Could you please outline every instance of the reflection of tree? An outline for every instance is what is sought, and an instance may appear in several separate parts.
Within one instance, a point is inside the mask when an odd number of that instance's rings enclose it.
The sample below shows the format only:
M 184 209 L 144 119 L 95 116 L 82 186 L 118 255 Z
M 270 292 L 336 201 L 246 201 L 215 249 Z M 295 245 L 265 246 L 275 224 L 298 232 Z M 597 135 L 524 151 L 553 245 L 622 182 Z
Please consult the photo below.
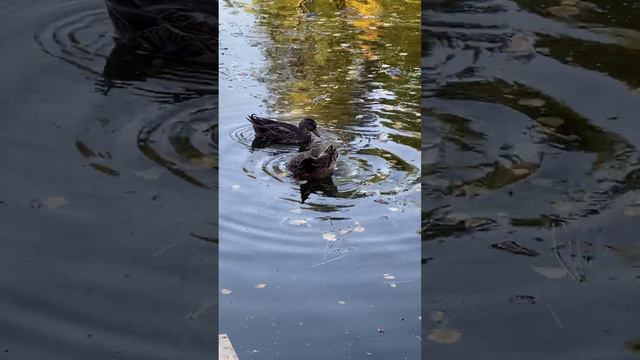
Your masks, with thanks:
M 267 102 L 272 111 L 295 116 L 303 113 L 315 116 L 326 125 L 330 123 L 338 127 L 361 125 L 355 121 L 357 115 L 365 115 L 373 110 L 365 100 L 372 89 L 381 87 L 395 96 L 391 99 L 376 99 L 378 103 L 389 104 L 384 109 L 385 125 L 419 133 L 419 119 L 415 114 L 419 112 L 420 46 L 420 3 L 391 0 L 361 0 L 315 1 L 285 0 L 277 1 L 255 0 L 252 9 L 258 20 L 258 26 L 270 39 L 264 44 L 263 53 L 267 59 L 266 74 L 262 77 L 271 95 Z M 386 70 L 391 68 L 399 71 L 390 75 Z

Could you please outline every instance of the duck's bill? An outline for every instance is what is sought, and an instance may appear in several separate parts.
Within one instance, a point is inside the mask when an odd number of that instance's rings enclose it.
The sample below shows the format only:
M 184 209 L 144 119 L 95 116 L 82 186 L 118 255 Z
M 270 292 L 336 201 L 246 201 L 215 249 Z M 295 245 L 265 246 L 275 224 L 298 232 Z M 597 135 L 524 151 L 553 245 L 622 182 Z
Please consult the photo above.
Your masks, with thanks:
M 317 129 L 314 129 L 312 130 L 313 134 L 314 134 L 318 137 L 321 137 L 320 134 Z

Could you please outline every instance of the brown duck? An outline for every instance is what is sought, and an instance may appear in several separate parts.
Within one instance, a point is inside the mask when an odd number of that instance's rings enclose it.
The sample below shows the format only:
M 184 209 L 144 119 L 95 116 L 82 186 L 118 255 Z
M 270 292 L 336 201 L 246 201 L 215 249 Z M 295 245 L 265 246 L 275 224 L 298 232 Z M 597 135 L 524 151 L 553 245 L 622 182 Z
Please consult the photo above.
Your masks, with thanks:
M 320 138 L 315 120 L 311 118 L 304 118 L 297 126 L 292 124 L 277 121 L 265 118 L 252 114 L 246 118 L 252 125 L 256 135 L 255 140 L 271 143 L 280 144 L 305 144 L 310 142 L 312 133 Z
M 328 147 L 316 146 L 310 150 L 298 154 L 291 159 L 287 165 L 287 168 L 297 180 L 309 180 L 324 179 L 332 176 L 334 171 L 338 156 L 338 150 L 333 145 L 329 145 Z

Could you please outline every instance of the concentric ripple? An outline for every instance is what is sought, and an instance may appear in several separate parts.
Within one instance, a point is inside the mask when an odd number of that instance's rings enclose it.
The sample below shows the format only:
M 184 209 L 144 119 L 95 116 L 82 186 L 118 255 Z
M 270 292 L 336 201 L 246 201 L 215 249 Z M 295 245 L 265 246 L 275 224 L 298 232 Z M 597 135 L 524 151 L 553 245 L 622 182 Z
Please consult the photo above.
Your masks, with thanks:
M 217 175 L 215 171 L 218 167 L 217 147 L 215 139 L 217 138 L 217 124 L 213 125 L 217 115 L 217 108 L 209 106 L 200 108 L 182 107 L 166 112 L 147 123 L 140 129 L 137 138 L 138 147 L 149 158 L 160 164 L 179 177 L 196 185 L 204 187 L 211 187 L 215 182 Z
M 383 148 L 372 145 L 371 140 L 360 136 L 351 134 L 352 139 L 345 143 L 338 139 L 350 137 L 323 134 L 324 141 L 333 136 L 333 142 L 339 146 L 340 154 L 333 177 L 329 180 L 312 184 L 302 184 L 301 189 L 303 200 L 307 198 L 310 193 L 333 198 L 351 199 L 385 195 L 395 195 L 416 189 L 420 181 L 420 170 L 392 152 Z M 244 173 L 251 178 L 296 183 L 291 177 L 286 167 L 287 163 L 297 152 L 306 150 L 306 146 L 285 146 L 253 147 L 254 134 L 250 126 L 242 126 L 231 132 L 231 138 L 249 148 L 253 152 L 243 166 Z
M 536 9 L 537 14 L 523 11 L 519 2 L 500 1 L 496 2 L 458 2 L 432 5 L 423 22 L 423 66 L 427 75 L 423 80 L 423 136 L 424 204 L 430 204 L 423 220 L 424 240 L 489 229 L 498 226 L 550 226 L 596 216 L 611 208 L 621 196 L 637 188 L 638 156 L 638 138 L 633 126 L 633 114 L 638 108 L 637 95 L 627 87 L 637 86 L 639 78 L 634 74 L 617 71 L 624 66 L 606 61 L 607 55 L 568 53 L 565 49 L 599 48 L 598 54 L 616 53 L 618 61 L 639 56 L 634 44 L 621 41 L 616 34 L 636 34 L 633 29 L 602 30 L 596 25 L 578 24 L 569 16 L 549 16 L 555 9 Z M 577 97 L 571 85 L 578 82 L 585 89 L 609 89 L 583 92 L 598 106 L 593 106 Z M 577 18 L 587 19 L 594 14 L 594 8 L 575 8 Z M 532 24 L 545 24 L 533 29 Z
M 212 188 L 216 185 L 218 163 L 217 126 L 217 108 L 211 105 L 211 99 L 205 98 L 173 105 L 168 108 L 153 112 L 149 115 L 141 117 L 138 121 L 130 122 L 101 118 L 85 122 L 80 130 L 75 145 L 76 149 L 88 162 L 93 169 L 110 176 L 133 175 L 149 180 L 156 180 L 163 174 L 162 167 L 174 175 L 194 185 L 205 188 Z M 140 153 L 161 167 L 139 168 L 136 159 Z M 135 151 L 137 145 L 139 152 Z
M 39 30 L 34 36 L 35 40 L 46 53 L 94 76 L 96 92 L 108 93 L 114 89 L 128 89 L 137 95 L 149 97 L 158 102 L 169 103 L 179 102 L 207 95 L 217 95 L 217 75 L 214 69 L 188 64 L 179 64 L 165 59 L 161 59 L 138 53 L 124 45 L 116 44 L 112 26 L 105 7 L 88 8 L 80 2 L 73 2 L 64 7 L 64 11 L 52 8 L 51 13 L 53 18 L 47 21 L 47 26 Z

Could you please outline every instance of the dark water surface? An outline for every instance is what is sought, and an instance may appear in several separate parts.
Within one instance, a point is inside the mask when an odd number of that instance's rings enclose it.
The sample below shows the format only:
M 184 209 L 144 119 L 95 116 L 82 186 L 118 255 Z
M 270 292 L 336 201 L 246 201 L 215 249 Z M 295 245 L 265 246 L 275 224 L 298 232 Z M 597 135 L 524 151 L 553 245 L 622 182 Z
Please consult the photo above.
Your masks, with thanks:
M 221 2 L 220 47 L 220 173 L 221 239 L 220 258 L 220 331 L 229 335 L 241 359 L 416 359 L 420 358 L 420 124 L 419 3 L 414 1 L 290 1 Z M 330 182 L 297 184 L 286 171 L 285 162 L 300 149 L 293 147 L 252 148 L 253 131 L 244 117 L 252 113 L 298 123 L 302 116 L 316 117 L 323 139 L 341 146 L 336 172 Z
M 423 161 L 423 269 L 425 353 L 435 359 L 464 359 L 474 357 L 500 359 L 636 359 L 640 333 L 640 245 L 637 232 L 640 216 L 640 164 L 638 154 L 640 143 L 640 71 L 640 6 L 637 2 L 591 1 L 499 1 L 428 1 L 423 4 Z
M 216 73 L 210 68 L 199 69 L 138 56 L 126 49 L 114 48 L 112 29 L 102 1 L 7 1 L 0 4 L 3 19 L 0 30 L 4 53 L 0 73 L 2 92 L 0 99 L 0 163 L 2 167 L 0 207 L 0 359 L 210 359 L 217 353 L 216 268 L 217 253 L 216 196 L 217 151 L 207 130 L 216 122 Z

